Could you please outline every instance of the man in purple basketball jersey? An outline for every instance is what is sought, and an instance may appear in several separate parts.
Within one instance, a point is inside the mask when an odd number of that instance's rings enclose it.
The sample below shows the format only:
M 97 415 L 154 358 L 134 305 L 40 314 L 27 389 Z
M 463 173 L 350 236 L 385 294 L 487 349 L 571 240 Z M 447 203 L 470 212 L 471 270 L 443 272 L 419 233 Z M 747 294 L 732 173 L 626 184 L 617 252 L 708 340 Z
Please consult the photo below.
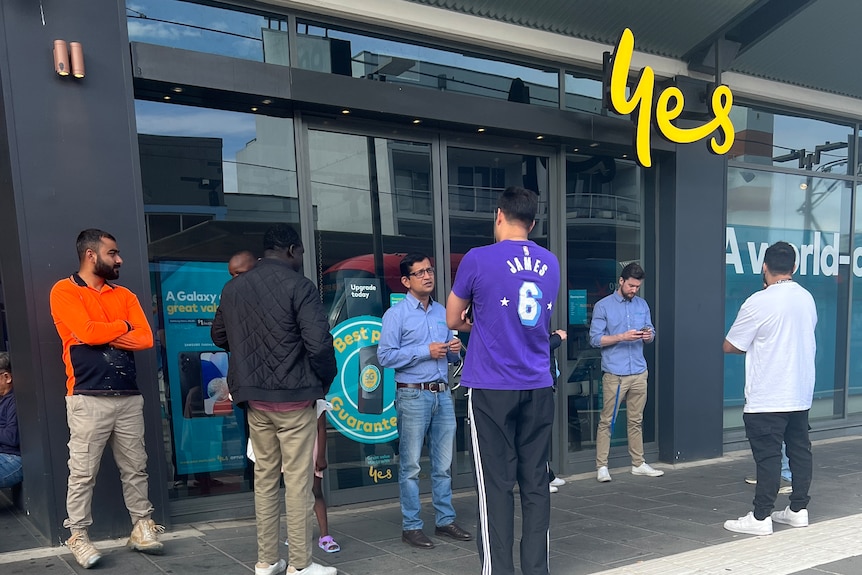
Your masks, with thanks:
M 468 414 L 472 425 L 472 448 L 479 499 L 479 535 L 477 539 L 483 575 L 511 575 L 515 573 L 513 558 L 514 528 L 514 484 L 518 481 L 522 509 L 521 568 L 522 575 L 547 575 L 550 508 L 546 454 L 554 416 L 554 402 L 548 350 L 550 321 L 560 282 L 558 260 L 552 253 L 527 238 L 535 223 L 538 198 L 536 193 L 519 187 L 509 187 L 500 195 L 495 221 L 495 244 L 471 249 L 461 261 L 446 308 L 448 328 L 471 332 L 460 384 L 469 388 Z M 467 306 L 471 304 L 472 322 L 467 317 Z

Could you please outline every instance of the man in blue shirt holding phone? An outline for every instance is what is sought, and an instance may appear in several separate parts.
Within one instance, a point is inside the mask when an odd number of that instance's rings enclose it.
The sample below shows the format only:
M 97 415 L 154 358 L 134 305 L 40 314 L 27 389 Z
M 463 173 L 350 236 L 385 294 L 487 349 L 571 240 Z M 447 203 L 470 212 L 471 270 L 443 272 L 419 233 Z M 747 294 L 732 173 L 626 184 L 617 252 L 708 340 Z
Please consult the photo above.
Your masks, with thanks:
M 456 423 L 451 391 L 448 385 L 448 364 L 460 360 L 461 342 L 447 326 L 445 307 L 431 298 L 435 288 L 435 274 L 429 258 L 423 254 L 414 253 L 405 255 L 400 264 L 401 282 L 408 291 L 404 299 L 384 313 L 377 353 L 381 366 L 395 370 L 397 424 L 399 436 L 399 481 L 402 516 L 402 540 L 411 546 L 428 549 L 436 546 L 422 531 L 423 524 L 420 514 L 419 484 L 420 458 L 425 436 L 428 435 L 428 451 L 431 462 L 432 500 L 435 509 L 436 535 L 463 541 L 471 540 L 473 536 L 455 523 L 455 511 L 452 505 L 451 469 Z
M 603 406 L 597 430 L 597 481 L 602 482 L 612 481 L 607 467 L 611 435 L 620 404 L 625 399 L 627 406 L 627 426 L 628 446 L 632 464 L 631 473 L 636 475 L 657 477 L 663 475 L 664 471 L 654 469 L 644 461 L 642 430 L 643 413 L 646 402 L 648 373 L 643 351 L 643 343 L 652 343 L 656 336 L 648 304 L 636 295 L 640 288 L 645 274 L 641 266 L 633 262 L 625 266 L 621 273 L 618 290 L 597 302 L 594 307 L 590 330 L 590 342 L 593 347 L 601 348 L 602 366 Z

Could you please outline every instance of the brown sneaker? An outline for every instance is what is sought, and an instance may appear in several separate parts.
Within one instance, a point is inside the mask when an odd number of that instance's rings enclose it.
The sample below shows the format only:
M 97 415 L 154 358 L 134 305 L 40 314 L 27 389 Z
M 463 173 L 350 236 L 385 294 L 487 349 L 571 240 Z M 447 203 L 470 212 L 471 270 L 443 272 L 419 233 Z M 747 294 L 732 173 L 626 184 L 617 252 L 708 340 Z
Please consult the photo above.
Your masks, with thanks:
M 84 569 L 88 569 L 96 564 L 101 559 L 101 555 L 90 541 L 86 530 L 75 530 L 66 542 L 66 545 L 72 553 L 76 560 Z
M 151 519 L 141 519 L 136 522 L 126 546 L 138 551 L 150 554 L 163 554 L 163 544 L 158 539 L 158 535 L 166 530 L 164 526 L 158 525 Z

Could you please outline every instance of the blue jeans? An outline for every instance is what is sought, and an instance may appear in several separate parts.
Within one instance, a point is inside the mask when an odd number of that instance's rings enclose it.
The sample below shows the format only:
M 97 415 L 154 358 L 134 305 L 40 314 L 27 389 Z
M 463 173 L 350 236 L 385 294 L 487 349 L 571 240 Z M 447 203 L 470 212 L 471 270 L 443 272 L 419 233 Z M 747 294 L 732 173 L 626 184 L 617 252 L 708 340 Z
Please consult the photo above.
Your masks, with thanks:
M 455 512 L 452 505 L 451 466 L 456 425 L 451 391 L 435 392 L 410 388 L 398 388 L 396 394 L 397 423 L 399 435 L 399 483 L 403 531 L 422 529 L 423 523 L 420 517 L 421 508 L 419 494 L 420 459 L 424 440 L 428 435 L 428 450 L 431 463 L 432 499 L 436 514 L 435 519 L 436 526 L 441 527 L 451 524 L 455 519 Z
M 22 459 L 20 455 L 6 454 L 0 453 L 0 488 L 4 488 L 11 487 L 21 482 L 23 478 Z
M 786 444 L 782 442 L 781 478 L 787 481 L 792 483 L 792 474 L 790 470 L 789 459 L 786 453 Z

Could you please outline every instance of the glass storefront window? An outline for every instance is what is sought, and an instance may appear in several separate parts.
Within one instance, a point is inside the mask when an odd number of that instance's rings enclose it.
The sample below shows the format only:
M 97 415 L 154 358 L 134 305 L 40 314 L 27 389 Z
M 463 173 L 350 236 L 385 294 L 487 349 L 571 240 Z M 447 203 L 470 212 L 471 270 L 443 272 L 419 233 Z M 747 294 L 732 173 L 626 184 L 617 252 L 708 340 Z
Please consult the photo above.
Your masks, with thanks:
M 825 174 L 831 173 L 835 174 L 854 175 L 847 158 L 852 154 L 852 127 L 824 121 L 779 114 L 755 108 L 734 106 L 731 111 L 731 119 L 736 131 L 733 149 L 727 154 L 728 158 L 752 164 L 771 165 L 782 168 L 811 170 Z
M 567 427 L 563 432 L 568 441 L 568 451 L 573 452 L 594 446 L 601 405 L 601 352 L 589 344 L 589 329 L 594 304 L 615 290 L 623 267 L 633 261 L 642 261 L 642 219 L 643 189 L 641 171 L 634 163 L 607 156 L 586 156 L 569 154 L 566 163 L 566 216 L 568 337 L 564 345 L 566 362 L 561 365 L 560 391 L 565 399 L 568 412 Z M 655 433 L 654 419 L 647 408 L 644 414 L 644 441 L 654 441 Z M 626 444 L 626 426 L 620 420 L 615 427 L 611 445 Z M 651 377 L 648 397 L 654 397 L 654 382 Z M 625 409 L 621 408 L 619 417 L 624 417 Z
M 535 225 L 529 237 L 539 245 L 548 248 L 549 157 L 543 156 L 451 147 L 447 151 L 449 240 L 452 252 L 452 278 L 457 274 L 457 265 L 469 249 L 494 243 L 494 221 L 499 194 L 510 186 L 519 186 L 539 192 L 539 202 Z M 457 426 L 456 436 L 455 473 L 471 473 L 472 463 L 469 457 L 469 429 L 467 423 L 467 400 L 464 388 L 457 388 L 453 396 Z M 469 348 L 469 333 L 459 334 L 465 346 Z
M 373 80 L 475 95 L 492 98 L 552 107 L 559 107 L 557 70 L 544 70 L 401 41 L 391 40 L 300 21 L 297 32 L 297 49 L 300 68 Z
M 155 44 L 184 49 L 282 65 L 289 66 L 287 17 L 268 16 L 177 0 L 126 0 L 127 27 L 130 41 Z
M 401 281 L 400 262 L 406 252 L 422 252 L 434 260 L 440 282 L 442 267 L 435 259 L 432 191 L 431 144 L 309 129 L 308 134 L 312 201 L 314 212 L 318 283 L 333 333 L 339 372 L 327 397 L 334 407 L 329 416 L 329 479 L 332 489 L 342 490 L 398 483 L 397 417 L 394 406 L 395 384 L 393 370 L 382 370 L 375 358 L 382 314 L 407 292 Z M 365 376 L 369 369 L 377 374 L 371 386 Z M 427 458 L 422 457 L 423 473 L 430 469 Z
M 848 373 L 847 414 L 862 414 L 862 198 L 862 185 L 857 185 L 855 199 L 855 227 L 853 237 L 850 269 L 852 273 L 851 309 L 848 352 L 849 358 Z
M 249 491 L 250 468 L 245 456 L 246 436 L 243 413 L 226 398 L 227 354 L 212 344 L 209 329 L 223 285 L 228 281 L 227 262 L 236 251 L 249 250 L 260 257 L 263 233 L 273 222 L 287 222 L 299 228 L 293 120 L 145 101 L 135 101 L 153 302 L 154 323 L 157 327 L 160 396 L 163 404 L 166 451 L 172 473 L 168 490 L 172 499 Z
M 750 294 L 762 288 L 762 261 L 765 248 L 777 241 L 787 241 L 798 249 L 800 260 L 794 279 L 814 295 L 818 311 L 816 370 L 817 375 L 811 419 L 841 418 L 844 382 L 836 380 L 837 343 L 844 337 L 839 319 L 841 294 L 855 263 L 851 256 L 850 219 L 851 183 L 846 181 L 804 175 L 767 172 L 741 167 L 731 167 L 728 171 L 726 258 L 726 333 L 744 301 Z M 744 357 L 729 355 L 725 357 L 724 428 L 741 428 L 744 397 Z
M 576 75 L 568 71 L 565 75 L 565 109 L 574 111 L 592 113 L 590 114 L 601 115 L 603 110 L 603 87 L 601 81 Z

